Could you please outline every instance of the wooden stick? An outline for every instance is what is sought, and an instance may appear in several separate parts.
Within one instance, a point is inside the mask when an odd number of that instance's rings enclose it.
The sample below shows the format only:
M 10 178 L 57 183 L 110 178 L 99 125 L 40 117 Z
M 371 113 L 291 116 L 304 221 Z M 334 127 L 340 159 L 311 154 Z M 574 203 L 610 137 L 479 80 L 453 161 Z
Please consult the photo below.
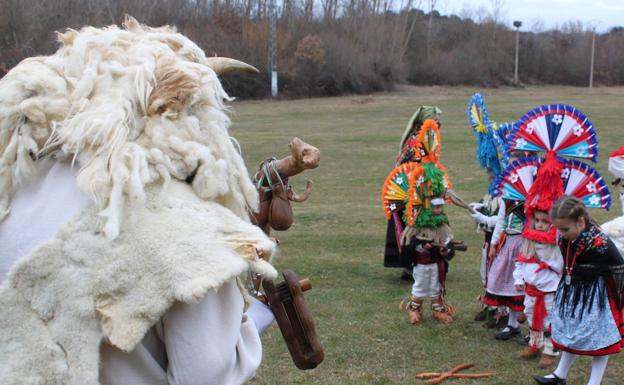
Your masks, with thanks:
M 446 191 L 446 194 L 456 206 L 464 208 L 468 210 L 472 213 L 476 212 L 475 211 L 472 207 L 459 196 L 454 190 L 450 189 Z
M 431 372 L 433 373 L 421 373 L 417 375 L 416 376 L 417 379 L 424 379 L 433 378 L 437 377 L 441 375 L 441 373 L 435 373 Z
M 494 375 L 491 373 L 484 373 L 462 374 L 456 372 L 474 367 L 476 365 L 473 363 L 463 363 L 456 366 L 450 370 L 445 372 L 439 373 L 431 372 L 421 373 L 415 376 L 418 379 L 430 379 L 424 383 L 427 384 L 438 384 L 449 378 L 486 378 Z
M 466 369 L 473 367 L 474 367 L 474 363 L 465 363 L 458 365 L 449 371 L 451 373 L 455 373 L 461 370 Z

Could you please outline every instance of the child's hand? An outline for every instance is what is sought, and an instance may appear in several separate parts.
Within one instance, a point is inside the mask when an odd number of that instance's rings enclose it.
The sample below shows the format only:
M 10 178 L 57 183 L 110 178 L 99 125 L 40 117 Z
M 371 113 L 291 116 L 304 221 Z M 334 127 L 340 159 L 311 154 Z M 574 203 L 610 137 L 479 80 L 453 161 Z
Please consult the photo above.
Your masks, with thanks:
M 449 254 L 449 249 L 445 247 L 440 247 L 440 255 L 444 257 L 448 256 Z
M 490 248 L 488 254 L 488 260 L 491 261 L 496 257 L 496 246 L 494 245 L 490 245 Z
M 514 285 L 516 290 L 520 292 L 526 291 L 525 290 L 526 286 L 524 285 L 526 284 L 516 284 Z
M 432 249 L 432 247 L 431 243 L 425 243 L 423 246 L 424 249 L 428 250 Z

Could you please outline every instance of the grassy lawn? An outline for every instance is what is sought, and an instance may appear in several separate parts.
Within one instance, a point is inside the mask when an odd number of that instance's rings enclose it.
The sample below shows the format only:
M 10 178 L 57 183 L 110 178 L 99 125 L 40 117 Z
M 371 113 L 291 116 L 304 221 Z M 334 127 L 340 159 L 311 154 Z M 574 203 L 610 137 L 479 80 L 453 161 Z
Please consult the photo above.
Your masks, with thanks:
M 286 101 L 258 101 L 234 102 L 232 134 L 240 141 L 250 173 L 267 156 L 285 157 L 290 137 L 297 136 L 321 149 L 321 167 L 296 178 L 293 185 L 302 191 L 307 176 L 315 182 L 311 198 L 303 204 L 295 204 L 295 224 L 288 232 L 276 233 L 281 241 L 281 254 L 275 261 L 278 270 L 293 269 L 301 277 L 310 277 L 315 288 L 305 296 L 315 316 L 317 329 L 325 349 L 325 360 L 316 370 L 300 371 L 292 363 L 278 328 L 274 326 L 263 336 L 264 359 L 254 384 L 421 384 L 413 377 L 419 372 L 443 370 L 465 361 L 477 363 L 474 372 L 493 372 L 497 375 L 491 379 L 447 381 L 458 384 L 532 384 L 531 375 L 545 372 L 536 368 L 536 361 L 523 361 L 515 356 L 521 348 L 515 341 L 501 342 L 494 340 L 494 331 L 485 329 L 471 320 L 479 307 L 475 299 L 482 291 L 478 270 L 482 234 L 477 234 L 473 222 L 464 209 L 446 207 L 457 238 L 469 244 L 468 253 L 461 253 L 452 261 L 447 279 L 448 299 L 458 310 L 457 321 L 450 328 L 437 324 L 426 310 L 424 323 L 416 327 L 409 325 L 405 314 L 398 311 L 399 300 L 409 293 L 410 283 L 399 280 L 400 270 L 382 267 L 386 223 L 380 204 L 380 186 L 392 167 L 405 125 L 418 105 L 438 105 L 442 110 L 442 162 L 449 171 L 456 190 L 468 201 L 477 201 L 486 189 L 485 176 L 474 160 L 475 141 L 467 122 L 466 103 L 474 88 L 404 87 L 393 93 L 364 96 Z M 499 122 L 516 120 L 529 109 L 545 103 L 568 103 L 580 108 L 595 125 L 601 145 L 598 170 L 610 181 L 607 169 L 607 154 L 624 143 L 624 88 L 531 87 L 524 89 L 501 88 L 483 91 L 492 119 Z M 624 355 L 611 356 L 603 385 L 621 384 L 624 371 Z M 589 376 L 590 359 L 577 360 L 571 371 L 568 384 L 583 385 Z M 599 223 L 619 215 L 621 210 L 616 190 L 611 212 L 592 211 Z

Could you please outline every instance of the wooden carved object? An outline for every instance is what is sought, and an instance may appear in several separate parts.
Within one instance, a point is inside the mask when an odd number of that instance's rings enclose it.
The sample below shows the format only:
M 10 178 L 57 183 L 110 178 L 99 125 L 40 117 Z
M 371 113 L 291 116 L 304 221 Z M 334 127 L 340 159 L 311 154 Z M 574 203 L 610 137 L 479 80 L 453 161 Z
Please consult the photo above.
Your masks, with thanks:
M 289 145 L 291 154 L 281 159 L 271 158 L 267 159 L 260 164 L 255 176 L 254 181 L 259 192 L 260 200 L 259 211 L 252 215 L 255 224 L 262 228 L 266 234 L 270 234 L 271 229 L 282 231 L 287 230 L 293 224 L 293 213 L 290 201 L 301 202 L 307 200 L 311 193 L 312 182 L 308 179 L 305 191 L 301 194 L 297 193 L 288 182 L 289 178 L 309 169 L 318 167 L 320 160 L 320 151 L 315 147 L 295 137 L 291 141 Z
M 302 293 L 311 288 L 310 280 L 305 279 L 300 282 L 293 271 L 287 270 L 283 272 L 284 282 L 275 285 L 272 280 L 264 279 L 262 283 L 268 303 L 274 314 L 278 325 L 286 343 L 291 356 L 297 368 L 304 370 L 315 368 L 324 360 L 324 352 L 316 332 L 313 317 L 306 304 Z

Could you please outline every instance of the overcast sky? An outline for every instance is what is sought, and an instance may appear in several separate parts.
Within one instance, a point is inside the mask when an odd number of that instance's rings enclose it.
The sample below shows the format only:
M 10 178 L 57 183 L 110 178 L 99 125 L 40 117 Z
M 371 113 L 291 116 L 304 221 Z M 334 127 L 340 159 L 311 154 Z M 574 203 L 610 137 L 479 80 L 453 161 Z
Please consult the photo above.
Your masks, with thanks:
M 567 22 L 580 20 L 586 25 L 596 26 L 597 30 L 601 32 L 607 31 L 614 26 L 624 26 L 624 0 L 550 0 L 546 1 L 532 0 L 437 0 L 436 8 L 442 15 L 454 14 L 462 16 L 469 16 L 478 21 L 481 15 L 491 13 L 493 8 L 492 3 L 501 3 L 501 20 L 505 21 L 511 25 L 513 20 L 521 20 L 523 24 L 522 30 L 549 29 L 563 24 Z M 430 0 L 424 0 L 421 7 L 425 9 Z

